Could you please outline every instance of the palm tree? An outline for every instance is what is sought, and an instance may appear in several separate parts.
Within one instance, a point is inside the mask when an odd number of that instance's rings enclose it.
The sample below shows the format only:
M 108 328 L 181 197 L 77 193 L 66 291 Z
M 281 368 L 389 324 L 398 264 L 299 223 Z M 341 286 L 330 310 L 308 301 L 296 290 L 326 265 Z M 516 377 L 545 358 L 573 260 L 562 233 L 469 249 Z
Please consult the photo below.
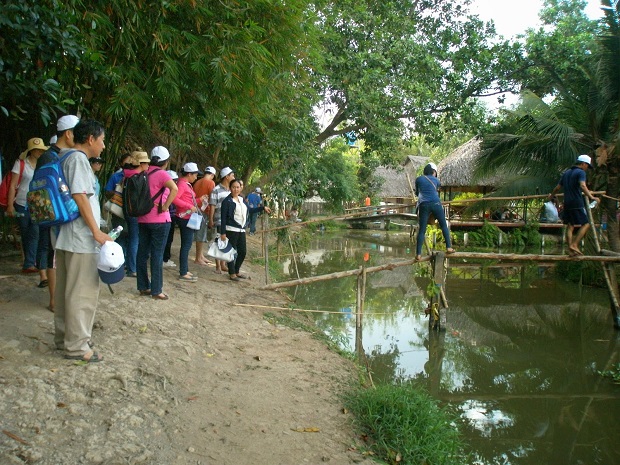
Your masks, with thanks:
M 507 112 L 507 118 L 495 133 L 486 135 L 483 140 L 482 153 L 476 167 L 476 176 L 500 175 L 506 180 L 501 189 L 491 195 L 514 195 L 526 193 L 547 193 L 556 185 L 561 172 L 573 163 L 578 155 L 584 153 L 594 155 L 596 167 L 588 182 L 596 190 L 607 190 L 602 206 L 607 216 L 610 246 L 612 250 L 620 252 L 617 200 L 620 194 L 620 156 L 618 143 L 620 134 L 620 1 L 601 0 L 605 14 L 590 50 L 575 51 L 582 55 L 573 58 L 579 65 L 563 73 L 555 72 L 551 62 L 544 65 L 534 57 L 531 64 L 546 85 L 553 81 L 553 102 L 547 103 L 532 92 L 523 92 L 521 102 L 517 109 Z M 562 68 L 563 63 L 558 63 L 557 69 Z M 549 71 L 542 79 L 540 74 Z

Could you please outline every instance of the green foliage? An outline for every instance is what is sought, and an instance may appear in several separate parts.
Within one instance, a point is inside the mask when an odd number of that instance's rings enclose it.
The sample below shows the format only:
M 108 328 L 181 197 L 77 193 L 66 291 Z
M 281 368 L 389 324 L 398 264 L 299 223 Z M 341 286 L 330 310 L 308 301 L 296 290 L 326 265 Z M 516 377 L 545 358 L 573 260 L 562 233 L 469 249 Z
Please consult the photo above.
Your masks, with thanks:
M 499 236 L 502 232 L 498 227 L 485 220 L 483 226 L 478 230 L 470 233 L 470 240 L 477 245 L 484 247 L 493 247 L 499 245 Z
M 324 54 L 324 64 L 317 74 L 317 88 L 333 112 L 331 121 L 317 139 L 319 143 L 331 137 L 353 131 L 367 143 L 364 151 L 372 152 L 383 162 L 387 162 L 405 134 L 424 134 L 432 142 L 441 140 L 446 132 L 466 128 L 475 133 L 480 127 L 480 108 L 471 97 L 482 94 L 487 88 L 505 83 L 504 72 L 513 64 L 516 51 L 506 43 L 493 42 L 494 31 L 475 17 L 469 16 L 465 5 L 435 0 L 423 2 L 385 2 L 343 0 L 338 2 L 323 2 L 317 6 L 317 16 L 321 17 L 322 43 Z
M 604 377 L 609 378 L 611 379 L 613 383 L 618 384 L 620 384 L 620 364 L 619 362 L 609 370 L 599 371 L 598 370 L 598 374 Z
M 520 228 L 515 228 L 507 235 L 509 244 L 515 248 L 520 248 L 537 245 L 541 245 L 541 236 L 539 232 L 539 224 L 535 222 L 531 222 Z
M 326 203 L 326 208 L 330 211 L 341 212 L 343 203 L 349 201 L 358 200 L 361 196 L 361 192 L 358 186 L 356 159 L 352 156 L 350 147 L 340 137 L 327 142 L 321 153 L 312 162 L 309 175 L 308 191 L 310 195 L 319 195 Z
M 440 408 L 435 400 L 427 394 L 408 386 L 383 385 L 373 389 L 360 389 L 346 394 L 345 405 L 353 414 L 358 427 L 368 438 L 367 446 L 379 459 L 391 464 L 411 464 L 458 465 L 466 462 L 463 450 L 463 443 L 452 423 L 453 419 L 447 411 Z

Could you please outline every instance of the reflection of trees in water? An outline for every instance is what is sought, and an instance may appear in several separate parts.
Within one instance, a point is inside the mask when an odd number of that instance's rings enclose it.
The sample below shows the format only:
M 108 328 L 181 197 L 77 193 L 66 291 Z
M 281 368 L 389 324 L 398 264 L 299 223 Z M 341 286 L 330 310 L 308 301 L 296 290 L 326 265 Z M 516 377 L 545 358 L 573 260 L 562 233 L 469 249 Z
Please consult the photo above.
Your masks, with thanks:
M 609 325 L 608 310 L 594 305 L 571 304 L 563 306 L 502 306 L 450 308 L 450 325 L 459 336 L 447 344 L 446 357 L 459 373 L 465 374 L 466 380 L 460 388 L 439 396 L 460 404 L 466 435 L 483 463 L 497 463 L 501 456 L 509 463 L 619 463 L 620 455 L 615 439 L 599 437 L 599 447 L 593 447 L 590 431 L 607 431 L 611 425 L 617 430 L 617 420 L 605 411 L 606 397 L 597 398 L 597 384 L 601 379 L 594 373 L 609 359 L 610 343 L 592 344 L 602 325 Z M 607 408 L 618 414 L 618 402 L 616 398 Z M 492 442 L 481 440 L 490 437 Z

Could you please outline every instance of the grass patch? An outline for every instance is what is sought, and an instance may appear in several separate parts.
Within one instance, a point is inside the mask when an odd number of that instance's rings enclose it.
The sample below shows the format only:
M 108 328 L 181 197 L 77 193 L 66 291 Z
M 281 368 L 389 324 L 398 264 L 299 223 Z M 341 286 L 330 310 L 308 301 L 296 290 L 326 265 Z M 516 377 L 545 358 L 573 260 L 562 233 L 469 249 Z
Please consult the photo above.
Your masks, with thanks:
M 355 417 L 356 425 L 366 437 L 368 449 L 379 459 L 389 464 L 408 465 L 430 464 L 435 465 L 460 465 L 466 462 L 463 442 L 454 424 L 453 418 L 446 410 L 439 407 L 436 401 L 425 392 L 406 385 L 385 385 L 372 389 L 359 389 L 345 395 L 344 404 Z

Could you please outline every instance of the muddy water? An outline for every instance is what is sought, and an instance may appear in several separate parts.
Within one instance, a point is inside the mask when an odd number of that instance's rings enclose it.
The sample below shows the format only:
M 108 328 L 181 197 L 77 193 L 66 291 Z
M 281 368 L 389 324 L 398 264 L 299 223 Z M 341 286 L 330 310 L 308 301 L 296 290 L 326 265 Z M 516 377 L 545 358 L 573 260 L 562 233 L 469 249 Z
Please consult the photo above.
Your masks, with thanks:
M 374 382 L 408 382 L 426 386 L 430 393 L 454 411 L 471 451 L 464 463 L 537 465 L 550 464 L 620 464 L 620 388 L 597 373 L 620 362 L 620 333 L 613 329 L 606 292 L 564 283 L 554 267 L 516 264 L 486 266 L 452 260 L 445 290 L 449 305 L 444 331 L 430 331 L 424 309 L 427 304 L 425 292 L 430 282 L 426 266 L 404 267 L 368 276 L 362 334 L 363 356 L 371 368 Z M 407 234 L 357 232 L 341 236 L 321 236 L 314 239 L 308 251 L 298 258 L 298 270 L 301 277 L 357 268 L 363 263 L 371 266 L 413 256 L 414 252 Z M 356 277 L 297 287 L 294 292 L 298 309 L 320 310 L 326 313 L 314 313 L 317 324 L 351 350 L 355 349 L 355 319 Z M 293 278 L 297 273 L 289 256 L 282 264 Z

